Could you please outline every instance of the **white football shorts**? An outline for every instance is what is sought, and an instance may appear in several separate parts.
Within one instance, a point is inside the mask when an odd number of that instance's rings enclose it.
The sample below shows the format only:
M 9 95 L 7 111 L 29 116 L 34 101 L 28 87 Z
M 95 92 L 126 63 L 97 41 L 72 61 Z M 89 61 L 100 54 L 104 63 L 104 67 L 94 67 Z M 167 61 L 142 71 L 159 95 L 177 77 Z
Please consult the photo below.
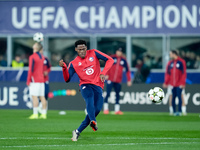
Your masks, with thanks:
M 167 92 L 169 95 L 172 95 L 172 91 L 173 87 L 174 86 L 168 85 Z M 185 94 L 185 88 L 183 89 L 181 94 Z
M 30 95 L 33 96 L 44 96 L 45 87 L 44 83 L 30 83 L 29 90 Z

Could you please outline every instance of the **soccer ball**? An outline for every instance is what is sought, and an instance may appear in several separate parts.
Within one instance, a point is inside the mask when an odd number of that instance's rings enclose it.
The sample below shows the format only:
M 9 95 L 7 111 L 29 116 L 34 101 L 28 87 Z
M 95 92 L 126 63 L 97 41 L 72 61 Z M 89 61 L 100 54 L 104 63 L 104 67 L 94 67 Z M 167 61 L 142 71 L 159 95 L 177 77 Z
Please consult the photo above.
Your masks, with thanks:
M 39 42 L 43 41 L 43 33 L 39 32 L 35 33 L 33 36 L 33 40 L 37 42 Z
M 159 87 L 154 87 L 154 88 L 149 90 L 148 94 L 148 98 L 154 103 L 159 103 L 163 100 L 164 96 L 164 91 Z

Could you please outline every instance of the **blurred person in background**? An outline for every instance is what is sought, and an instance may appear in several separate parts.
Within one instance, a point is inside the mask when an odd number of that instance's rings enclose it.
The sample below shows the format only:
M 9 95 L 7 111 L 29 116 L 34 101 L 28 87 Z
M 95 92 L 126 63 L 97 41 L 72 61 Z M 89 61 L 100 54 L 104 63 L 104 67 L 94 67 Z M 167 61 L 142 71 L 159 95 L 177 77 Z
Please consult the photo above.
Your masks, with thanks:
M 150 61 L 150 57 L 149 55 L 145 55 L 143 58 L 139 58 L 138 57 L 136 66 L 137 70 L 134 75 L 133 83 L 145 83 L 150 73 L 151 65 Z
M 112 88 L 114 88 L 116 95 L 116 100 L 114 108 L 115 114 L 122 115 L 123 115 L 123 112 L 121 111 L 120 110 L 119 98 L 120 98 L 119 94 L 121 90 L 121 83 L 123 74 L 123 70 L 125 67 L 126 71 L 127 81 L 127 86 L 131 86 L 132 84 L 131 80 L 131 76 L 129 66 L 127 62 L 125 57 L 123 55 L 122 49 L 121 47 L 116 50 L 116 54 L 110 56 L 114 59 L 114 63 L 110 70 L 108 71 L 106 75 L 107 83 L 107 89 L 106 87 L 107 94 L 104 100 L 104 114 L 109 114 L 109 110 L 108 99 L 110 96 L 110 95 Z
M 29 86 L 30 95 L 31 95 L 33 103 L 33 114 L 28 118 L 31 119 L 38 119 L 38 118 L 42 119 L 46 119 L 47 117 L 46 101 L 44 91 L 45 91 L 44 80 L 44 63 L 45 59 L 43 55 L 42 56 L 40 52 L 43 48 L 43 47 L 41 43 L 35 43 L 33 46 L 33 53 L 29 58 L 29 67 L 27 81 L 27 86 Z M 38 116 L 38 96 L 42 103 L 42 113 L 39 118 Z
M 188 51 L 187 50 L 185 59 L 186 63 L 187 69 L 194 69 L 195 68 L 196 56 L 194 52 Z
M 143 61 L 142 58 L 138 58 L 136 62 L 135 68 L 137 69 L 134 74 L 133 83 L 142 83 L 143 82 L 142 78 L 143 78 L 141 73 L 141 69 L 143 65 Z
M 47 57 L 44 56 L 45 60 L 44 61 L 44 76 L 45 90 L 44 92 L 46 101 L 46 108 L 48 111 L 48 102 L 47 99 L 48 101 L 49 86 L 49 74 L 51 70 L 51 66 L 50 62 Z M 42 102 L 39 102 L 39 106 L 38 110 L 42 115 Z M 41 55 L 43 55 L 43 49 L 41 49 L 40 52 Z
M 58 66 L 58 63 L 61 58 L 61 54 L 57 53 L 52 53 L 51 58 L 51 62 L 52 66 Z
M 179 116 L 182 115 L 182 96 L 181 98 L 182 91 L 185 87 L 186 81 L 186 65 L 185 60 L 184 60 L 178 56 L 178 52 L 175 50 L 171 50 L 170 53 L 170 58 L 173 59 L 169 61 L 166 67 L 165 80 L 163 86 L 165 88 L 167 88 L 170 84 L 173 88 L 172 89 L 172 102 L 173 112 L 175 116 Z M 177 96 L 179 100 L 178 109 L 178 111 L 176 111 L 176 107 L 175 100 Z
M 167 94 L 169 94 L 169 111 L 170 115 L 173 115 L 174 113 L 172 105 L 172 90 L 174 88 L 170 85 L 168 85 L 167 90 Z M 182 109 L 182 113 L 185 117 L 187 115 L 186 106 L 184 99 L 185 89 L 183 89 L 181 94 L 182 104 L 181 111 Z
M 196 58 L 195 67 L 196 69 L 200 69 L 200 55 L 197 55 Z
M 147 56 L 146 54 L 143 58 L 143 65 L 141 69 L 142 79 L 143 83 L 145 83 L 150 73 L 151 67 L 152 65 L 151 56 L 147 54 Z
M 12 62 L 12 67 L 15 68 L 20 68 L 24 67 L 24 63 L 21 59 L 20 55 L 18 53 L 17 55 L 16 53 L 15 58 Z
M 72 54 L 70 52 L 65 54 L 64 53 L 63 60 L 66 64 L 66 65 L 70 65 L 69 64 L 72 59 Z
M 169 96 L 169 114 L 172 115 L 173 115 L 174 111 L 173 113 L 172 100 L 172 88 L 173 88 L 170 84 L 167 88 L 167 93 Z M 187 113 L 186 108 L 187 110 L 186 105 L 184 99 L 185 89 L 183 89 L 181 94 L 182 102 L 182 113 L 184 116 L 188 114 Z M 177 53 L 181 55 L 178 55 L 183 59 L 187 58 L 185 56 L 185 52 L 182 50 L 177 50 Z
M 5 60 L 3 55 L 1 53 L 0 56 L 0 67 L 7 67 L 7 61 Z

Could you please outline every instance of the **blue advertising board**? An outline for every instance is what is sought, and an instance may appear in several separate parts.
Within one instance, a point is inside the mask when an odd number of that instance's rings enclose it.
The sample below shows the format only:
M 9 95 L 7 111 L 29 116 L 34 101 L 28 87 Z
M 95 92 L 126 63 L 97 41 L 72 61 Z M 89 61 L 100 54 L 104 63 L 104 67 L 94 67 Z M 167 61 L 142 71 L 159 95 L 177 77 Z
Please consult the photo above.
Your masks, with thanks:
M 152 103 L 148 97 L 147 98 L 147 93 L 151 88 L 156 87 L 162 87 L 162 84 L 141 84 L 133 85 L 132 87 L 128 87 L 124 82 L 122 85 L 122 90 L 120 93 L 120 98 L 119 102 L 121 106 L 122 111 L 137 111 L 160 112 L 168 112 L 168 106 L 169 92 L 168 94 L 164 88 L 165 96 L 161 103 L 157 104 Z M 84 111 L 85 107 L 85 103 L 83 98 L 80 93 L 78 83 L 75 83 L 55 82 L 50 84 L 50 88 L 48 104 L 48 109 L 53 110 L 80 110 Z M 28 88 L 25 82 L 1 82 L 0 87 L 0 109 L 32 109 L 32 102 L 30 98 Z M 186 88 L 184 95 L 183 93 L 185 103 L 187 106 L 187 111 L 188 113 L 192 112 L 199 113 L 200 99 L 199 85 L 195 84 L 196 85 L 187 85 Z M 116 96 L 114 91 L 112 91 L 108 101 L 111 105 L 110 110 L 114 109 L 115 100 Z M 104 97 L 106 94 L 106 85 L 105 87 L 103 95 Z M 178 98 L 175 102 L 178 103 Z
M 0 87 L 0 108 L 9 109 L 25 109 L 32 108 L 32 102 L 29 95 L 29 89 L 24 82 L 1 82 Z
M 92 34 L 97 33 L 121 33 L 132 34 L 139 33 L 137 34 L 146 33 L 176 33 L 174 34 L 200 33 L 200 13 L 199 15 L 200 4 L 200 0 L 169 0 L 165 1 L 161 0 L 142 0 L 138 1 L 134 0 L 108 0 L 110 1 L 102 0 L 95 1 L 87 0 L 80 0 L 72 1 L 74 0 L 60 1 L 44 1 L 0 1 L 0 14 L 7 14 L 5 15 L 0 15 L 0 33 L 3 34 L 34 33 L 38 30 L 46 34 L 61 33 L 70 33 L 74 34 L 81 33 L 88 33 Z

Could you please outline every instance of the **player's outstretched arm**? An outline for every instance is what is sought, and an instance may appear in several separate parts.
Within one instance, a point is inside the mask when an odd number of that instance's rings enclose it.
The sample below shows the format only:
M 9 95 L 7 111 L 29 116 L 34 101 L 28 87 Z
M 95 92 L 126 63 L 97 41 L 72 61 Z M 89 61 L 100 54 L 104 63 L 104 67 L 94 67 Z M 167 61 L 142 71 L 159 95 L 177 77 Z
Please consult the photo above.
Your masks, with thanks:
M 59 62 L 59 66 L 62 67 L 63 75 L 65 82 L 68 82 L 69 78 L 69 73 L 67 67 L 67 65 L 63 62 L 62 58 Z
M 59 62 L 59 66 L 62 67 L 64 66 L 64 63 L 62 58 Z
M 27 79 L 27 84 L 26 82 L 27 86 L 29 86 L 31 81 L 31 77 L 33 72 L 32 72 L 34 69 L 33 70 L 34 66 L 33 67 L 34 63 L 31 63 L 35 61 L 34 60 L 32 57 L 29 57 L 29 67 Z
M 70 63 L 67 69 L 67 65 L 62 61 L 64 60 L 60 60 L 59 62 L 59 66 L 61 66 L 62 67 L 63 75 L 65 82 L 69 82 L 71 78 L 75 72 L 75 71 L 71 62 Z

